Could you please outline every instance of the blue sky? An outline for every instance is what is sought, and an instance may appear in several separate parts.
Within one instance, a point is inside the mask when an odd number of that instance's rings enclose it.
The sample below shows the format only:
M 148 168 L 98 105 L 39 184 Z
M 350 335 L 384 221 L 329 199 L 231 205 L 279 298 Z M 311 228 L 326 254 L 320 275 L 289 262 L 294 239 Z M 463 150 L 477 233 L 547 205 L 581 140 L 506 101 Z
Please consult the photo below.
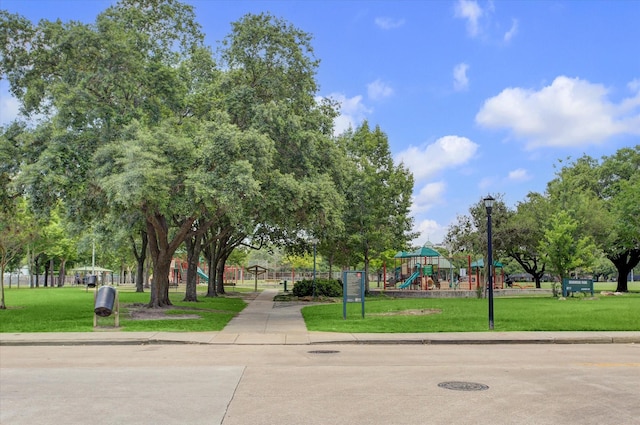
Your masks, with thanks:
M 312 34 L 315 55 L 321 61 L 318 74 L 319 96 L 330 96 L 342 102 L 341 115 L 336 121 L 337 132 L 366 121 L 387 133 L 394 158 L 409 167 L 415 178 L 413 213 L 419 237 L 414 244 L 439 243 L 458 214 L 467 214 L 469 206 L 488 194 L 503 194 L 508 205 L 513 207 L 531 191 L 543 192 L 548 181 L 554 177 L 554 167 L 558 160 L 587 154 L 597 158 L 640 143 L 640 1 L 484 1 L 464 0 L 442 1 L 241 1 L 187 0 L 193 7 L 212 47 L 230 32 L 230 23 L 249 13 L 269 12 Z M 114 2 L 105 0 L 83 1 L 3 0 L 0 7 L 35 21 L 44 18 L 93 22 L 97 14 Z M 1 124 L 6 124 L 17 114 L 17 104 L 7 93 L 6 80 L 0 83 Z

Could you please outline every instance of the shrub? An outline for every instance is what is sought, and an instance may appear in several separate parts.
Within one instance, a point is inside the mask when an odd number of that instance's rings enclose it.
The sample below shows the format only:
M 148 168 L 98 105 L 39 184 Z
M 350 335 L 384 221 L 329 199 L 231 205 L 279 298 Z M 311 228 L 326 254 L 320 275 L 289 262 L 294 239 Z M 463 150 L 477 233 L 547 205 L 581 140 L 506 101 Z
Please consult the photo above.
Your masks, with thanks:
M 343 295 L 341 283 L 337 280 L 333 279 L 316 279 L 316 296 L 333 297 L 339 297 Z M 295 283 L 293 290 L 293 294 L 298 297 L 313 296 L 313 280 L 303 280 Z

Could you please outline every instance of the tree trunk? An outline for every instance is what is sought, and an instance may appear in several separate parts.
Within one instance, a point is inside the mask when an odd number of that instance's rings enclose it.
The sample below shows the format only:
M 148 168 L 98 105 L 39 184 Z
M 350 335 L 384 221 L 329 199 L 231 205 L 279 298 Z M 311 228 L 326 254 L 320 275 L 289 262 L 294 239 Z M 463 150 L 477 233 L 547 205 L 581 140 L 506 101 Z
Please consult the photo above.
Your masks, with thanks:
M 165 252 L 154 258 L 154 270 L 151 288 L 151 297 L 149 307 L 154 308 L 169 306 L 172 304 L 169 298 L 169 276 L 172 257 Z
M 136 275 L 135 279 L 136 287 L 136 292 L 144 292 L 144 266 L 146 259 L 148 243 L 148 234 L 144 231 L 140 231 L 141 241 L 141 245 L 140 250 L 138 250 L 135 242 L 135 238 L 131 237 L 132 247 L 133 254 L 136 259 Z
M 50 262 L 45 262 L 44 265 L 44 275 L 43 273 L 44 281 L 44 287 L 48 287 L 49 285 L 49 278 Z
M 193 302 L 197 302 L 197 274 L 198 262 L 202 246 L 201 241 L 202 237 L 199 235 L 194 235 L 196 236 L 186 238 L 185 242 L 187 249 L 187 281 L 184 301 Z
M 205 251 L 205 258 L 207 258 L 209 279 L 207 287 L 207 292 L 206 297 L 217 297 L 218 295 L 216 288 L 216 281 L 217 277 L 216 272 L 215 261 L 212 254 L 212 250 L 210 247 L 206 253 Z M 211 247 L 211 244 L 208 246 Z
M 224 286 L 224 267 L 226 260 L 225 252 L 226 252 L 225 248 L 230 238 L 227 236 L 216 239 L 215 244 L 212 245 L 213 249 L 212 248 L 213 262 L 214 264 L 213 273 L 215 277 L 215 291 L 219 294 L 225 294 L 226 292 Z
M 38 288 L 39 286 L 39 263 L 40 255 L 39 255 L 34 258 L 35 282 L 35 287 Z
M 60 268 L 58 278 L 59 279 L 58 284 L 59 287 L 63 287 L 66 277 L 66 259 L 61 259 Z
M 195 219 L 191 218 L 184 220 L 174 234 L 172 239 L 169 241 L 169 227 L 165 218 L 162 214 L 156 213 L 148 213 L 146 217 L 147 234 L 149 243 L 149 247 L 154 268 L 153 272 L 154 276 L 149 307 L 154 308 L 168 306 L 172 305 L 169 298 L 169 277 L 172 258 L 175 252 L 188 236 Z
M 628 292 L 628 275 L 633 268 L 640 262 L 640 249 L 632 249 L 619 254 L 613 255 L 607 257 L 615 266 L 618 272 L 617 285 L 616 292 Z
M 368 242 L 365 242 L 364 251 L 363 249 L 364 259 L 363 257 L 364 262 L 365 282 L 365 294 L 369 294 L 370 289 L 369 274 L 369 247 Z
M 5 301 L 4 282 L 4 278 L 5 266 L 3 262 L 0 266 L 0 310 L 5 310 L 6 308 Z
M 333 277 L 332 271 L 333 267 L 333 261 L 334 255 L 332 251 L 331 254 L 329 256 L 329 278 L 332 279 Z
M 521 265 L 525 272 L 531 274 L 535 281 L 535 285 L 537 289 L 541 289 L 541 280 L 544 275 L 545 267 L 544 263 L 539 271 L 538 268 L 538 258 L 523 259 L 519 254 L 511 253 L 510 252 L 509 256 L 517 261 Z
M 217 288 L 218 293 L 225 294 L 224 281 L 224 270 L 226 262 L 226 258 L 223 254 L 222 256 L 218 258 L 216 265 L 216 280 L 218 285 Z

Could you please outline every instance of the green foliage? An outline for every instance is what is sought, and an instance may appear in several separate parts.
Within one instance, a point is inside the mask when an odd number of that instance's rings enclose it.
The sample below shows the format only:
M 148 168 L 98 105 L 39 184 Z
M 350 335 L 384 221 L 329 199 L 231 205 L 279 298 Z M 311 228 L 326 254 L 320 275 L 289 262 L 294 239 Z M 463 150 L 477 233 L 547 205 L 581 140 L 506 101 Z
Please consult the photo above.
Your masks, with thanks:
M 598 161 L 586 155 L 562 167 L 557 173 L 557 177 L 548 184 L 547 192 L 555 210 L 563 209 L 569 211 L 572 217 L 579 221 L 581 234 L 591 236 L 598 247 L 615 266 L 618 272 L 618 291 L 627 292 L 627 275 L 631 269 L 640 262 L 640 232 L 637 225 L 640 214 L 640 204 L 636 201 L 640 190 L 638 184 L 640 173 L 640 144 L 633 147 L 619 149 L 615 154 Z
M 483 198 L 479 200 L 469 207 L 469 214 L 465 215 L 458 215 L 457 222 L 449 226 L 447 234 L 445 237 L 445 244 L 450 247 L 453 251 L 464 252 L 464 254 L 471 255 L 473 260 L 476 255 L 481 254 L 484 259 L 488 258 L 487 247 L 488 249 L 487 236 L 487 213 Z M 504 202 L 502 194 L 496 194 L 494 205 L 492 211 L 492 222 L 493 248 L 496 253 L 493 258 L 497 261 L 500 257 L 499 253 L 505 253 L 507 240 L 503 239 L 504 230 L 508 223 L 512 213 L 508 210 Z M 481 272 L 486 273 L 484 267 Z
M 595 261 L 596 255 L 596 247 L 590 236 L 584 236 L 580 237 L 578 230 L 578 222 L 569 216 L 568 212 L 563 210 L 553 215 L 545 232 L 539 246 L 539 250 L 542 254 L 549 267 L 561 280 L 569 276 L 570 272 L 580 269 L 588 271 Z
M 496 229 L 494 236 L 499 249 L 518 263 L 524 271 L 531 274 L 536 282 L 536 287 L 540 287 L 540 279 L 544 274 L 546 266 L 542 257 L 538 250 L 538 246 L 543 234 L 544 226 L 549 209 L 549 200 L 537 193 L 529 193 L 526 199 L 518 204 L 515 211 L 508 211 L 504 225 Z M 509 274 L 514 271 L 505 269 Z
M 454 251 L 462 251 L 466 253 L 483 253 L 483 257 L 487 258 L 486 254 L 487 246 L 487 214 L 483 199 L 479 199 L 478 201 L 469 207 L 469 214 L 465 215 L 461 215 L 457 217 L 457 222 L 449 227 L 445 240 L 446 244 L 451 247 Z M 494 238 L 494 248 L 498 251 L 502 250 L 503 238 L 499 236 L 503 230 L 508 220 L 508 211 L 502 194 L 495 194 L 495 202 L 492 211 L 492 231 Z
M 319 61 L 314 58 L 310 35 L 269 14 L 247 15 L 234 24 L 220 51 L 221 67 L 216 64 L 196 20 L 193 7 L 175 0 L 121 0 L 98 15 L 94 23 L 50 21 L 30 22 L 25 18 L 0 11 L 3 37 L 0 41 L 0 70 L 26 114 L 42 114 L 44 124 L 32 130 L 14 132 L 25 140 L 13 136 L 3 139 L 0 157 L 21 157 L 20 187 L 30 194 L 30 201 L 45 217 L 60 198 L 69 215 L 85 226 L 108 219 L 119 221 L 137 237 L 146 230 L 157 279 L 151 305 L 169 304 L 165 274 L 172 256 L 186 238 L 209 231 L 209 240 L 219 244 L 217 261 L 224 263 L 231 249 L 258 232 L 259 243 L 271 239 L 286 246 L 301 229 L 313 228 L 313 234 L 341 228 L 343 198 L 333 179 L 340 174 L 340 152 L 331 138 L 337 106 L 330 101 L 317 102 L 316 72 Z M 17 146 L 23 146 L 23 152 L 13 152 Z M 119 244 L 127 238 L 118 234 Z M 6 180 L 3 168 L 0 183 Z
M 4 272 L 13 268 L 10 266 L 16 266 L 20 258 L 25 254 L 28 244 L 33 241 L 36 236 L 34 229 L 32 217 L 28 214 L 25 200 L 21 197 L 13 198 L 7 204 L 6 208 L 0 208 L 0 309 L 5 309 L 6 305 L 4 287 Z
M 409 213 L 414 182 L 413 177 L 403 164 L 395 165 L 390 151 L 387 135 L 377 126 L 372 130 L 366 121 L 354 131 L 348 131 L 337 140 L 347 157 L 346 174 L 343 188 L 348 206 L 344 211 L 345 232 L 323 249 L 328 256 L 336 257 L 340 264 L 345 266 L 363 263 L 367 277 L 371 260 L 378 257 L 387 250 L 398 250 L 405 249 L 408 242 L 415 236 L 411 232 L 413 221 Z M 373 266 L 379 268 L 379 263 Z
M 323 297 L 339 297 L 343 296 L 343 291 L 341 283 L 339 280 L 331 279 L 316 279 L 316 296 Z M 293 288 L 293 295 L 299 297 L 306 297 L 313 296 L 313 280 L 303 280 L 296 282 Z

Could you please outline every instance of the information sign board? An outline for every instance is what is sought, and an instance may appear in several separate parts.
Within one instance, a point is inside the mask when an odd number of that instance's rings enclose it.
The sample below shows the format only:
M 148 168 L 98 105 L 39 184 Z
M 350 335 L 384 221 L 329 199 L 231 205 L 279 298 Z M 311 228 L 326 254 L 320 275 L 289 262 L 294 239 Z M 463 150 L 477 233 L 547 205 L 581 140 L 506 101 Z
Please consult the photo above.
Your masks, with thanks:
M 589 279 L 572 279 L 564 278 L 562 284 L 563 297 L 567 297 L 569 293 L 578 292 L 590 292 L 593 297 L 594 291 L 593 280 Z
M 365 282 L 365 273 L 362 271 L 343 271 L 343 319 L 346 319 L 346 305 L 350 302 L 360 302 L 362 306 L 362 317 L 364 317 Z

